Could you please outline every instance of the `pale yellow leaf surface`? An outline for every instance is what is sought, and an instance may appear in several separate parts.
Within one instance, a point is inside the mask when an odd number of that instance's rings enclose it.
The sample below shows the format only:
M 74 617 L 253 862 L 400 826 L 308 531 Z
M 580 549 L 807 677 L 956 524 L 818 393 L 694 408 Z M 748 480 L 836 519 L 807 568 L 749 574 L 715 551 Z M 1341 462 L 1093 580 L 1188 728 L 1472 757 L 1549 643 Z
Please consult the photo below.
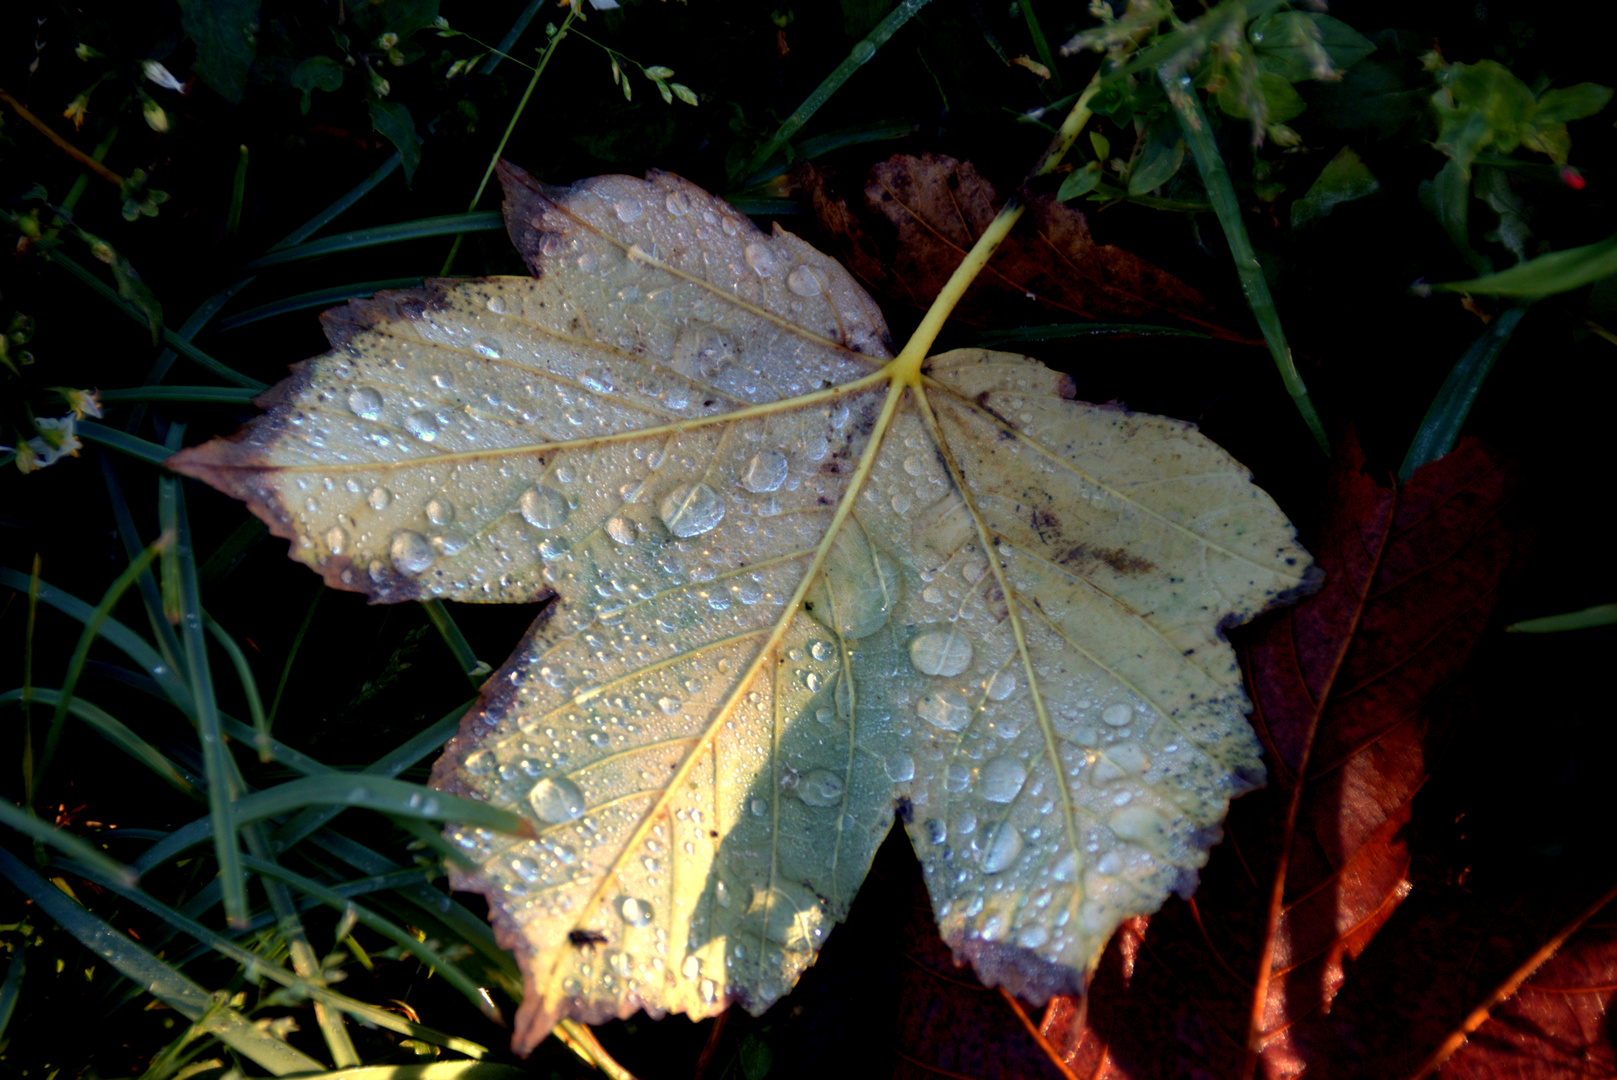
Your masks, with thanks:
M 494 676 L 433 771 L 439 788 L 513 807 L 537 821 L 538 840 L 451 829 L 477 870 L 454 872 L 455 886 L 484 893 L 500 940 L 515 952 L 528 981 L 513 1043 L 525 1053 L 563 1017 L 593 1022 L 639 1010 L 711 1015 L 734 1001 L 759 1012 L 787 992 L 851 902 L 898 807 L 903 808 L 946 941 L 986 979 L 1036 1001 L 1080 987 L 1118 921 L 1192 889 L 1232 797 L 1263 780 L 1234 654 L 1220 631 L 1312 583 L 1312 569 L 1288 522 L 1242 467 L 1185 423 L 1074 401 L 1072 380 L 1014 354 L 957 350 L 911 368 L 890 360 L 881 312 L 839 265 L 779 228 L 769 237 L 724 203 L 675 176 L 603 177 L 558 191 L 506 167 L 507 224 L 536 277 L 446 282 L 356 303 L 327 316 L 333 347 L 266 396 L 269 412 L 238 435 L 181 453 L 172 465 L 245 499 L 329 584 L 385 599 L 548 601 L 527 638 Z

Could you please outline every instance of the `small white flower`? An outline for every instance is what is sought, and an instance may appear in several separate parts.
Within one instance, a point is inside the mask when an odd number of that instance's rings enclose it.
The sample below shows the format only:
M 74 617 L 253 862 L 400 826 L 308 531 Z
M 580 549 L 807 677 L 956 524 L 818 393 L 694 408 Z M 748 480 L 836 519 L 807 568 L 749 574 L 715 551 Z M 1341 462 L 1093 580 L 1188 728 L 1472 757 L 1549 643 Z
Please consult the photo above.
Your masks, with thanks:
M 35 427 L 41 434 L 18 447 L 18 468 L 25 473 L 51 466 L 65 456 L 76 456 L 83 445 L 76 435 L 76 419 L 72 414 L 58 418 L 39 418 L 35 420 Z
M 184 91 L 184 83 L 175 77 L 163 64 L 149 60 L 142 62 L 142 71 L 145 77 L 162 88 L 177 91 Z

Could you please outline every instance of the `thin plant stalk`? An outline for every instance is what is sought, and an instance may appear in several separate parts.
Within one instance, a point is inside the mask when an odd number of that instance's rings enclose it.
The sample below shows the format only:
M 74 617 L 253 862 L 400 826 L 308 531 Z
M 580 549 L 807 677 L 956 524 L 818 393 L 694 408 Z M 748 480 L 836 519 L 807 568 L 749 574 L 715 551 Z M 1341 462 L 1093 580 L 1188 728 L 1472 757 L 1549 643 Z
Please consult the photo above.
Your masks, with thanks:
M 1170 99 L 1175 104 L 1181 131 L 1189 147 L 1226 238 L 1245 297 L 1257 321 L 1286 388 L 1316 443 L 1329 456 L 1330 442 L 1304 382 L 1295 365 L 1268 284 L 1247 233 L 1234 187 L 1210 129 L 1208 118 L 1194 89 L 1178 86 L 1178 78 L 1165 70 L 1160 76 Z

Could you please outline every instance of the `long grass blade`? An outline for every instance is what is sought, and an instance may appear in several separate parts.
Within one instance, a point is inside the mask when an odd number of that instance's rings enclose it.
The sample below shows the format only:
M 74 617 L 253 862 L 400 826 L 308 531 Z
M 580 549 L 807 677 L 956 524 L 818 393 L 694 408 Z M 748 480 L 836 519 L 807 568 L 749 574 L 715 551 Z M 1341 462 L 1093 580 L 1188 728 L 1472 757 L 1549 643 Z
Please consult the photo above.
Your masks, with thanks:
M 254 1025 L 156 955 L 80 906 L 54 885 L 0 847 L 0 878 L 5 878 L 78 941 L 138 987 L 142 987 L 193 1022 L 209 1016 L 209 1032 L 254 1063 L 275 1076 L 321 1071 L 322 1064 Z
M 258 392 L 248 387 L 172 386 L 143 386 L 102 391 L 99 396 L 102 404 L 164 402 L 207 403 L 242 405 L 249 404 Z
M 463 214 L 446 215 L 357 230 L 327 238 L 272 251 L 244 265 L 240 271 L 245 274 L 254 274 L 273 266 L 335 254 L 436 236 L 467 232 L 504 229 L 503 217 L 497 212 L 475 212 Z
M 1175 104 L 1181 131 L 1189 147 L 1225 235 L 1245 297 L 1255 317 L 1289 394 L 1318 446 L 1329 456 L 1330 444 L 1323 425 L 1290 352 L 1274 301 L 1242 220 L 1240 205 L 1227 169 L 1218 150 L 1206 114 L 1194 89 L 1185 90 L 1175 84 L 1175 79 L 1165 70 L 1161 77 L 1170 98 Z
M 438 631 L 474 690 L 478 689 L 491 668 L 476 658 L 470 645 L 441 600 L 433 599 L 419 602 L 429 619 Z
M 34 768 L 33 786 L 36 791 L 41 789 L 63 733 L 70 703 L 91 647 L 100 635 L 100 628 L 124 594 L 142 572 L 146 571 L 165 545 L 172 542 L 172 537 L 163 537 L 142 552 L 114 581 L 83 627 L 78 641 L 69 659 L 62 686 L 42 751 Z
M 164 661 L 163 657 L 146 641 L 116 619 L 109 617 L 102 622 L 101 636 L 123 652 L 153 678 L 167 696 L 190 715 L 190 699 L 189 688 Z M 41 581 L 37 595 L 40 601 L 81 622 L 89 621 L 95 611 L 92 606 Z M 28 577 L 13 570 L 0 567 L 0 585 L 27 594 L 29 587 Z
M 927 4 L 928 0 L 903 0 L 863 39 L 854 45 L 847 58 L 842 61 L 783 123 L 772 139 L 757 151 L 744 172 L 751 178 L 806 125 L 818 111 L 860 67 L 867 63 L 888 40 Z
M 219 954 L 242 966 L 250 977 L 263 977 L 371 1024 L 441 1046 L 474 1058 L 485 1057 L 488 1052 L 486 1047 L 406 1020 L 398 1015 L 340 994 L 274 964 L 138 889 L 129 888 L 84 868 L 86 876 L 135 904 Z
M 0 798 L 0 825 L 5 825 L 26 836 L 56 849 L 95 868 L 104 875 L 127 884 L 133 884 L 137 877 L 132 869 L 113 859 L 102 850 L 80 837 L 52 825 L 5 800 Z
M 1556 633 L 1617 624 L 1617 604 L 1602 604 L 1576 611 L 1524 620 L 1508 625 L 1503 629 L 1508 633 Z
M 27 942 L 23 942 L 16 947 L 8 964 L 5 977 L 0 983 L 0 1045 L 4 1044 L 6 1030 L 20 995 L 22 984 L 26 971 Z
M 159 445 L 93 421 L 79 421 L 75 430 L 85 441 L 98 444 L 149 464 L 162 465 L 174 452 Z
M 54 689 L 34 688 L 32 692 L 33 699 L 41 704 L 57 706 L 86 724 L 93 730 L 136 761 L 144 765 L 171 786 L 189 797 L 200 800 L 204 798 L 202 792 L 164 755 L 130 728 L 98 706 L 77 696 L 69 697 Z M 20 700 L 23 694 L 22 689 L 0 693 L 0 706 Z
M 452 961 L 447 960 L 439 951 L 383 917 L 315 881 L 270 862 L 249 857 L 246 861 L 249 867 L 261 875 L 274 877 L 363 925 L 407 951 L 435 970 L 493 1022 L 504 1025 L 505 1021 L 501 1013 L 489 1000 L 483 988 Z
M 193 707 L 208 785 L 209 815 L 227 922 L 233 927 L 245 924 L 249 915 L 237 833 L 237 817 L 233 805 L 235 768 L 222 732 L 202 621 L 200 595 L 187 512 L 183 494 L 177 498 L 177 534 L 175 548 L 178 562 L 181 606 L 180 632 L 193 692 Z M 163 477 L 160 483 L 178 485 L 178 478 Z
M 231 661 L 248 706 L 250 718 L 257 736 L 255 743 L 259 751 L 261 760 L 267 762 L 272 759 L 269 747 L 270 730 L 255 677 L 243 651 L 231 635 L 207 613 L 202 612 L 206 628 L 217 644 L 224 650 Z
M 156 646 L 169 668 L 184 675 L 185 666 L 179 658 L 180 648 L 173 628 L 164 615 L 159 584 L 149 568 L 136 579 Z M 116 529 L 128 560 L 133 561 L 146 548 L 141 539 L 111 456 L 101 455 L 101 468 Z
M 384 279 L 331 287 L 298 294 L 257 306 L 220 321 L 215 328 L 218 332 L 229 331 L 280 315 L 311 309 L 322 309 L 361 296 L 370 296 L 383 290 L 416 288 L 425 280 L 421 276 Z
M 1447 376 L 1422 421 L 1399 471 L 1399 479 L 1406 481 L 1423 465 L 1442 457 L 1452 450 L 1488 373 L 1511 339 L 1527 308 L 1523 305 L 1510 308 L 1498 317 L 1468 349 Z
M 314 619 L 315 614 L 326 590 L 323 584 L 316 589 L 290 645 L 278 679 L 275 692 L 263 731 L 266 737 L 279 711 L 280 704 L 294 663 L 300 651 L 302 643 Z
M 95 274 L 57 248 L 45 252 L 49 261 L 67 271 L 114 307 L 142 326 L 147 326 L 147 315 L 121 297 Z M 187 340 L 166 327 L 160 327 L 159 332 L 160 340 L 171 350 L 185 356 L 226 381 L 241 386 L 262 390 L 267 384 L 236 371 L 194 346 Z

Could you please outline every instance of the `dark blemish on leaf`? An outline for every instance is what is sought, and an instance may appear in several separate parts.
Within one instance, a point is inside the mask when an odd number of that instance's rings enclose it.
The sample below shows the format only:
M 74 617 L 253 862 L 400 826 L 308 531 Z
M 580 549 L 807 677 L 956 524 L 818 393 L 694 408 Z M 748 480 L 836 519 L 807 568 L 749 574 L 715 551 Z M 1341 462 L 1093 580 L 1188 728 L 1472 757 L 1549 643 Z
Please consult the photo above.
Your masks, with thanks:
M 1081 544 L 1074 547 L 1058 560 L 1063 566 L 1071 566 L 1076 563 L 1087 561 L 1104 563 L 1120 574 L 1141 574 L 1155 569 L 1155 564 L 1122 548 L 1099 548 Z
M 900 796 L 895 803 L 895 812 L 899 820 L 906 824 L 911 823 L 913 816 L 913 805 L 911 799 L 906 796 Z

